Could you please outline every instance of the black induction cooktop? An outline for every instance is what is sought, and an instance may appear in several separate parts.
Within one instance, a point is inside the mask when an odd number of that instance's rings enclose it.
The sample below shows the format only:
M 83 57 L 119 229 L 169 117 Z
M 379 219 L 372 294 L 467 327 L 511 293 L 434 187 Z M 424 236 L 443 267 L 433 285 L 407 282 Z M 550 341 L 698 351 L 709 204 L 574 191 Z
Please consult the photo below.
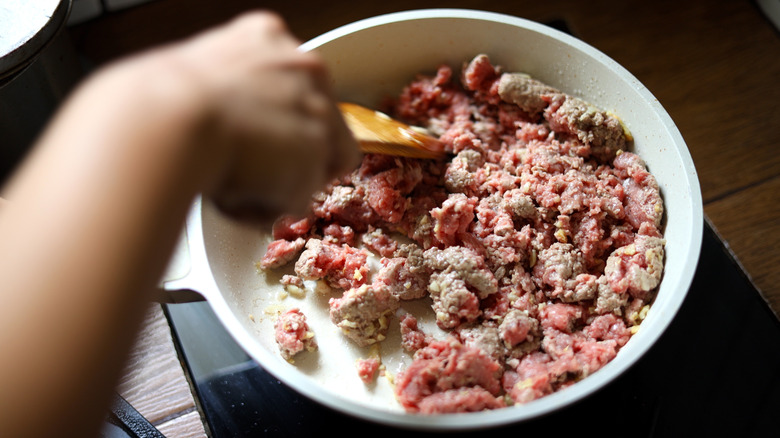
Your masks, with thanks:
M 561 410 L 530 421 L 491 429 L 490 433 L 576 435 L 585 431 L 612 437 L 733 436 L 778 436 L 780 432 L 780 322 L 711 227 L 705 223 L 701 256 L 691 288 L 675 320 L 648 353 L 617 379 L 591 396 Z M 333 431 L 347 436 L 388 432 L 411 436 L 425 434 L 366 422 L 323 406 L 297 393 L 269 374 L 235 345 L 205 303 L 168 305 L 166 311 L 195 388 L 200 407 L 212 437 L 312 436 L 325 431 Z M 487 433 L 483 430 L 458 435 L 474 435 Z

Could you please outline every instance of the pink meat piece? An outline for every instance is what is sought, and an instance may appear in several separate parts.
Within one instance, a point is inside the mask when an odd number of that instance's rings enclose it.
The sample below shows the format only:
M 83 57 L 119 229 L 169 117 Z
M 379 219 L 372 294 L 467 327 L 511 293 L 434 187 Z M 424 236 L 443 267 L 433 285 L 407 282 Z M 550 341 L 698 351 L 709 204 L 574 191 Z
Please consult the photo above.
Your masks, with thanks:
M 609 362 L 614 359 L 617 354 L 618 345 L 615 340 L 597 341 L 580 339 L 575 346 L 576 351 L 575 355 L 577 360 L 577 370 L 575 374 L 580 378 L 587 377 L 600 369 Z
M 285 286 L 295 286 L 300 288 L 304 288 L 304 281 L 299 277 L 294 275 L 284 274 L 280 280 L 280 283 Z
M 354 231 L 350 226 L 346 225 L 342 226 L 332 222 L 323 228 L 323 240 L 330 243 L 341 244 L 345 244 L 351 246 L 355 246 L 356 236 Z
M 610 287 L 617 293 L 628 293 L 635 297 L 645 299 L 659 285 L 663 271 L 665 240 L 657 237 L 637 235 L 634 242 L 626 246 L 616 249 L 608 258 L 604 273 Z
M 501 100 L 499 93 L 499 81 L 501 74 L 500 68 L 493 66 L 487 55 L 481 54 L 472 59 L 464 69 L 462 77 L 462 82 L 465 88 L 473 92 L 476 99 L 486 101 L 493 104 L 498 104 Z
M 437 69 L 436 75 L 431 77 L 421 76 L 406 86 L 394 105 L 395 115 L 400 118 L 414 125 L 423 126 L 431 119 L 435 119 L 448 109 L 456 93 L 451 82 L 453 72 L 449 66 L 443 65 Z
M 498 278 L 500 272 L 504 272 L 506 267 L 510 267 L 517 263 L 527 263 L 529 259 L 529 255 L 532 250 L 532 243 L 531 228 L 526 226 L 520 231 L 513 229 L 507 232 L 503 235 L 495 234 L 490 234 L 481 239 L 477 238 L 484 251 L 486 261 L 491 270 L 495 271 Z
M 401 300 L 411 300 L 421 298 L 427 295 L 427 289 L 429 278 L 427 271 L 420 265 L 415 266 L 412 261 L 405 257 L 381 258 L 381 266 L 374 278 L 375 283 L 382 284 L 388 287 L 392 294 L 396 296 Z
M 604 264 L 605 255 L 615 242 L 607 232 L 608 226 L 603 215 L 574 214 L 569 222 L 570 228 L 564 230 L 567 236 L 571 236 L 571 242 L 580 252 L 585 269 L 590 272 L 597 272 L 603 268 Z
M 346 289 L 357 287 L 365 283 L 368 279 L 369 269 L 367 262 L 368 254 L 365 250 L 356 249 L 347 245 L 341 245 L 325 242 L 319 239 L 309 239 L 303 252 L 298 259 L 295 265 L 295 273 L 304 280 L 314 280 L 325 279 L 331 287 Z
M 477 198 L 470 198 L 460 193 L 456 193 L 449 196 L 440 207 L 432 209 L 430 214 L 434 221 L 433 230 L 433 236 L 437 242 L 446 246 L 455 245 L 460 241 L 459 236 L 467 231 L 474 218 L 474 210 L 477 202 Z
M 475 387 L 453 389 L 435 393 L 422 399 L 419 403 L 418 407 L 420 414 L 436 414 L 453 413 L 476 412 L 507 407 L 502 397 L 494 395 L 479 386 Z
M 281 239 L 290 241 L 294 241 L 300 238 L 306 238 L 312 228 L 314 221 L 312 217 L 300 217 L 289 215 L 283 215 L 274 222 L 272 226 L 272 232 L 273 238 L 278 240 Z
M 664 209 L 658 184 L 652 174 L 648 172 L 642 159 L 634 153 L 625 152 L 618 155 L 614 161 L 614 167 L 619 171 L 622 178 L 625 195 L 625 210 L 628 221 L 638 230 L 644 225 L 651 228 L 644 234 L 651 234 L 657 237 L 661 234 L 657 231 L 660 227 Z
M 479 195 L 482 197 L 495 193 L 502 194 L 510 190 L 518 188 L 521 181 L 520 177 L 509 171 L 502 169 L 496 164 L 487 164 L 476 171 L 478 179 L 481 183 L 478 190 Z
M 317 348 L 317 344 L 314 338 L 314 335 L 307 324 L 305 315 L 297 308 L 293 308 L 281 314 L 277 319 L 275 323 L 275 339 L 282 355 L 287 361 L 292 360 L 292 357 L 303 351 L 312 351 Z
M 474 149 L 478 150 L 483 149 L 485 145 L 483 144 L 478 135 L 474 130 L 475 124 L 470 118 L 471 114 L 466 111 L 460 111 L 466 113 L 461 117 L 454 117 L 454 121 L 450 121 L 442 122 L 438 130 L 440 131 L 439 140 L 444 146 L 444 150 L 451 151 L 456 154 L 468 149 Z M 467 101 L 462 103 L 464 107 L 468 105 Z
M 554 303 L 545 306 L 540 312 L 541 325 L 544 330 L 551 329 L 567 333 L 572 333 L 579 324 L 583 314 L 583 310 L 580 306 L 576 305 L 560 303 Z
M 392 257 L 395 252 L 398 248 L 398 243 L 380 228 L 370 227 L 368 231 L 361 236 L 362 243 L 369 249 L 380 256 L 387 257 Z
M 281 267 L 295 260 L 298 256 L 306 243 L 305 239 L 299 237 L 293 241 L 289 241 L 284 239 L 275 240 L 270 243 L 265 253 L 260 262 L 261 269 L 273 269 Z
M 485 237 L 491 234 L 495 234 L 501 236 L 505 236 L 515 230 L 515 223 L 511 212 L 502 205 L 503 198 L 497 194 L 482 198 L 477 205 L 476 210 L 477 223 L 473 229 L 474 233 L 481 237 Z
M 440 189 L 438 190 L 432 189 L 416 197 L 414 202 L 408 208 L 401 222 L 395 225 L 395 229 L 424 248 L 430 248 L 434 243 L 434 220 L 429 212 L 441 205 L 448 197 L 447 193 Z
M 556 380 L 570 376 L 578 378 L 583 378 L 597 371 L 616 356 L 618 347 L 617 342 L 611 339 L 607 340 L 598 340 L 587 338 L 582 332 L 568 333 L 560 332 L 553 328 L 549 328 L 545 330 L 542 348 L 551 358 L 551 362 L 547 365 L 548 371 Z
M 416 317 L 410 313 L 404 312 L 399 318 L 402 339 L 401 344 L 404 350 L 410 353 L 413 353 L 420 349 L 425 347 L 430 341 L 429 337 L 419 329 Z
M 381 154 L 366 154 L 363 158 L 361 165 L 357 172 L 359 179 L 356 184 L 368 180 L 379 180 L 381 185 L 388 185 L 402 195 L 406 195 L 412 192 L 423 179 L 422 165 L 419 160 L 397 157 Z
M 500 337 L 507 348 L 512 348 L 522 343 L 527 342 L 533 344 L 533 341 L 539 337 L 541 333 L 539 326 L 539 321 L 535 318 L 529 315 L 530 312 L 513 309 L 506 314 L 498 328 Z
M 495 397 L 500 396 L 501 385 L 499 380 L 501 365 L 479 349 L 465 346 L 454 338 L 441 341 L 434 341 L 415 353 L 413 362 L 396 376 L 395 395 L 408 412 L 420 412 L 423 401 L 430 396 L 452 390 L 478 388 Z M 454 408 L 449 402 L 439 408 L 435 408 L 437 398 L 445 396 L 439 396 L 426 405 L 426 410 L 439 412 L 447 406 Z M 498 406 L 493 403 L 488 403 L 485 407 Z M 484 394 L 478 394 L 477 399 L 482 400 Z
M 600 340 L 611 340 L 616 342 L 617 346 L 622 347 L 629 340 L 631 335 L 629 330 L 626 325 L 624 320 L 616 315 L 611 313 L 598 316 L 589 324 L 583 328 L 583 332 L 589 339 Z
M 376 378 L 381 363 L 378 358 L 373 357 L 369 358 L 358 359 L 356 362 L 356 366 L 358 373 L 359 378 L 363 381 L 364 384 L 369 384 L 374 382 Z
M 381 218 L 368 202 L 366 189 L 362 187 L 356 187 L 348 185 L 333 185 L 326 191 L 315 195 L 312 210 L 316 217 L 329 222 L 337 222 L 342 225 L 348 225 L 358 232 L 364 231 L 371 225 L 381 223 Z
M 502 383 L 504 389 L 513 401 L 518 404 L 523 404 L 542 397 L 553 392 L 553 380 L 548 368 L 551 358 L 546 353 L 540 352 L 532 352 L 521 359 L 516 369 L 507 371 L 503 374 Z
M 517 298 L 514 296 L 517 292 L 517 288 L 512 285 L 504 285 L 499 287 L 496 293 L 492 294 L 481 301 L 482 318 L 488 320 L 498 320 L 501 318 L 508 312 L 512 305 L 512 300 Z

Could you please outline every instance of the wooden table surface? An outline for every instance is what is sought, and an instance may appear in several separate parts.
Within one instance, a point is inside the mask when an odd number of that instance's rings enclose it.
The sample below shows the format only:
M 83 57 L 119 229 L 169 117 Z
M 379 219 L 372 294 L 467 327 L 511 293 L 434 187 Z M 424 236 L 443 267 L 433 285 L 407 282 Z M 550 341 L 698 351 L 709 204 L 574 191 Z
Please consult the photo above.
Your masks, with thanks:
M 296 36 L 304 41 L 340 25 L 379 14 L 403 10 L 434 7 L 456 7 L 501 12 L 541 22 L 564 20 L 574 35 L 602 51 L 632 72 L 659 100 L 676 123 L 688 145 L 700 178 L 705 217 L 731 249 L 742 267 L 776 314 L 780 312 L 780 153 L 780 33 L 752 1 L 663 0 L 647 1 L 598 0 L 589 2 L 556 0 L 500 2 L 496 1 L 403 1 L 388 2 L 300 2 L 262 1 L 263 7 L 281 13 Z M 152 45 L 181 38 L 228 19 L 259 4 L 251 0 L 157 0 L 72 27 L 70 31 L 78 50 L 95 66 Z M 168 437 L 206 436 L 171 339 L 170 330 L 159 306 L 153 306 L 119 391 Z

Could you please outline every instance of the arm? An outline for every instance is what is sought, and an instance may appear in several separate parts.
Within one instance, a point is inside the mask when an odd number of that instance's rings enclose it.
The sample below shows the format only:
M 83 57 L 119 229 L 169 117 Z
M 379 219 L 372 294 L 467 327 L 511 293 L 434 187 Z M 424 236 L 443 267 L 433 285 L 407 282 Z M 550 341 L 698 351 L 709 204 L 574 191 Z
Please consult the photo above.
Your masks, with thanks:
M 194 194 L 203 192 L 230 213 L 268 213 L 300 207 L 307 195 L 335 173 L 355 163 L 357 154 L 330 97 L 322 64 L 314 55 L 297 52 L 297 44 L 277 18 L 266 14 L 254 14 L 185 42 L 161 48 L 106 68 L 86 81 L 60 110 L 28 158 L 3 191 L 8 202 L 0 206 L 0 277 L 2 284 L 0 314 L 0 422 L 8 436 L 88 436 L 97 432 L 127 351 L 151 292 L 165 267 Z

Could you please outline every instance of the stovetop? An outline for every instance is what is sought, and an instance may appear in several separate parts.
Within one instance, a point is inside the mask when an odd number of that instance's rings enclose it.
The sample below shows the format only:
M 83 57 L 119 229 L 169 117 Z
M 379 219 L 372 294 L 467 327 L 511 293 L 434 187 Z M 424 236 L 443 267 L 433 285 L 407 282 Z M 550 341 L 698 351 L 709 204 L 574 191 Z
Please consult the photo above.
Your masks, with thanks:
M 561 410 L 533 420 L 491 429 L 491 433 L 554 433 L 561 436 L 590 430 L 603 436 L 665 437 L 670 436 L 777 436 L 780 428 L 780 323 L 711 227 L 705 223 L 701 257 L 691 288 L 676 318 L 648 353 L 617 379 L 594 394 Z M 337 431 L 354 435 L 387 431 L 411 436 L 424 434 L 370 423 L 332 410 L 297 393 L 266 372 L 235 344 L 205 302 L 168 305 L 166 311 L 195 388 L 201 409 L 212 437 L 279 436 L 312 436 L 322 431 Z M 486 431 L 476 431 L 462 435 L 475 435 Z

